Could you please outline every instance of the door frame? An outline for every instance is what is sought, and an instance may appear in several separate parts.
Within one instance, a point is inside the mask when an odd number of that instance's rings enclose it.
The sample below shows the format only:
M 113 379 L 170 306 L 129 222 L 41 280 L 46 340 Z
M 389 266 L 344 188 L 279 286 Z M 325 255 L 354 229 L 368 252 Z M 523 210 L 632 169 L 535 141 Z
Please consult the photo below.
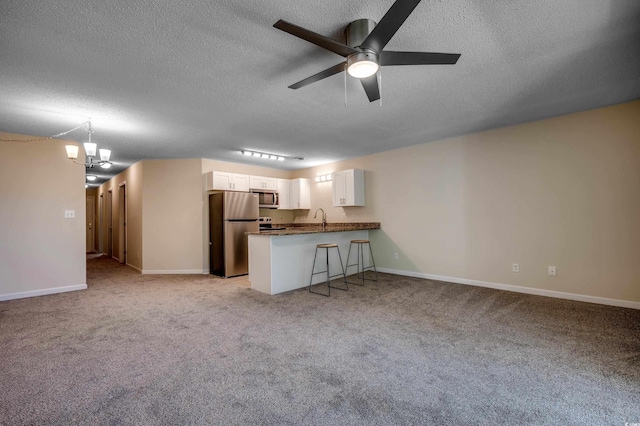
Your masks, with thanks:
M 120 264 L 127 264 L 127 212 L 126 181 L 125 181 L 118 185 L 118 230 L 119 234 L 118 243 L 118 258 Z
M 104 203 L 104 193 L 100 193 L 98 201 L 99 201 L 98 210 L 98 222 L 97 226 L 98 232 L 98 253 L 104 254 L 103 247 L 103 235 Z
M 107 203 L 106 207 L 107 219 L 107 256 L 114 258 L 113 247 L 113 191 L 111 187 L 107 190 Z
M 92 234 L 90 239 L 91 243 L 90 247 L 87 247 L 87 253 L 95 253 L 95 242 L 96 234 L 95 230 L 96 225 L 95 216 L 96 218 L 95 209 L 95 196 L 86 196 L 86 206 L 90 206 L 91 210 L 91 217 L 89 217 L 89 212 L 86 212 L 85 221 L 85 234 L 89 233 L 87 226 L 88 221 L 91 225 L 91 230 L 90 234 Z

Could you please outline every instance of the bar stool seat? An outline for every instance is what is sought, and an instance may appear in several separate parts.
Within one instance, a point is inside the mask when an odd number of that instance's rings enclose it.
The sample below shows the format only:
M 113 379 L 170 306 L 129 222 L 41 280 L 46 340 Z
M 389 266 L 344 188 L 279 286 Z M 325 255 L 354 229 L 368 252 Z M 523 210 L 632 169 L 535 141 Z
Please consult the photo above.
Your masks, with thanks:
M 310 280 L 308 290 L 311 293 L 318 294 L 326 297 L 330 296 L 330 289 L 332 288 L 347 291 L 348 289 L 344 268 L 339 249 L 338 244 L 332 243 L 323 243 L 315 245 L 316 247 Z M 325 293 L 312 290 L 313 275 L 323 274 L 326 273 L 326 278 L 327 292 Z M 339 261 L 341 266 L 339 274 L 330 275 L 329 249 L 336 249 Z M 326 270 L 317 272 L 314 272 L 319 248 L 320 249 L 325 249 L 326 253 Z M 332 286 L 330 280 L 341 275 L 343 277 L 344 288 Z
M 345 267 L 345 279 L 347 283 L 365 286 L 365 280 L 374 281 L 378 281 L 377 269 L 376 269 L 370 241 L 363 239 L 359 239 L 351 241 Z M 362 282 L 355 282 L 346 280 L 346 276 L 349 267 L 352 267 L 357 266 L 356 279 Z M 371 265 L 366 267 L 364 265 L 364 244 L 368 245 L 370 258 L 371 258 Z M 357 247 L 356 258 L 356 262 L 349 265 L 351 250 L 354 243 Z M 369 278 L 365 278 L 365 271 L 370 270 L 372 268 L 375 274 L 375 279 Z

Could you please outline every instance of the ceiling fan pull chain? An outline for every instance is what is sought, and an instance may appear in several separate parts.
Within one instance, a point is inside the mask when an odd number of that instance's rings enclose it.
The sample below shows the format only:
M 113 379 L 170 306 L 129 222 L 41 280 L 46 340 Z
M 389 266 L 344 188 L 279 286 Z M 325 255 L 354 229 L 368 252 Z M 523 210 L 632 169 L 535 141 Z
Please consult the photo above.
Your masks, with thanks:
M 378 77 L 379 82 L 379 86 L 380 96 L 379 103 L 380 109 L 382 106 L 382 74 L 381 70 L 378 71 L 379 79 Z
M 344 75 L 344 98 L 345 108 L 347 108 L 347 73 L 345 70 Z

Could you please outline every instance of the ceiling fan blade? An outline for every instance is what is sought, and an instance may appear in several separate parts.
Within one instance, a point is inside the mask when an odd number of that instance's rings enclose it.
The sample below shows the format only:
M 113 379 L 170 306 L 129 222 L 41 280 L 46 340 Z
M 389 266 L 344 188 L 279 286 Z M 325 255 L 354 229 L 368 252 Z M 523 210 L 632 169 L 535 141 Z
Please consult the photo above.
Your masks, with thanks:
M 385 51 L 384 51 L 382 51 L 379 56 L 379 63 L 381 66 L 400 65 L 426 65 L 449 64 L 451 65 L 456 64 L 461 54 L 444 53 L 418 52 Z
M 395 2 L 367 37 L 360 47 L 373 50 L 379 54 L 400 27 L 420 2 L 420 0 L 397 0 Z
M 318 81 L 336 74 L 345 70 L 347 65 L 346 61 L 336 65 L 307 78 L 300 81 L 288 87 L 292 89 L 297 89 L 308 85 Z
M 367 78 L 361 78 L 360 80 L 366 93 L 368 97 L 370 102 L 372 102 L 380 99 L 380 93 L 379 89 L 377 73 Z
M 356 50 L 347 45 L 296 25 L 283 20 L 278 20 L 273 26 L 276 28 L 298 37 L 314 44 L 344 57 L 357 52 Z

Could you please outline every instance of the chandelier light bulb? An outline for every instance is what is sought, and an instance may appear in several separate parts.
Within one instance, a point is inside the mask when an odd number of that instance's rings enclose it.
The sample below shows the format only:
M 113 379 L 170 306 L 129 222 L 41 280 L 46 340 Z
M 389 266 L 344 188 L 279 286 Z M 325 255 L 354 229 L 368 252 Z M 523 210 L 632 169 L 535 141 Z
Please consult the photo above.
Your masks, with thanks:
M 89 142 L 83 144 L 84 146 L 86 155 L 90 157 L 94 157 L 96 155 L 97 145 L 97 144 Z
M 78 158 L 78 154 L 79 148 L 77 145 L 67 145 L 65 146 L 67 154 L 67 155 L 69 159 L 75 160 Z
M 107 149 L 99 149 L 100 159 L 102 161 L 109 161 L 111 153 L 111 150 Z

